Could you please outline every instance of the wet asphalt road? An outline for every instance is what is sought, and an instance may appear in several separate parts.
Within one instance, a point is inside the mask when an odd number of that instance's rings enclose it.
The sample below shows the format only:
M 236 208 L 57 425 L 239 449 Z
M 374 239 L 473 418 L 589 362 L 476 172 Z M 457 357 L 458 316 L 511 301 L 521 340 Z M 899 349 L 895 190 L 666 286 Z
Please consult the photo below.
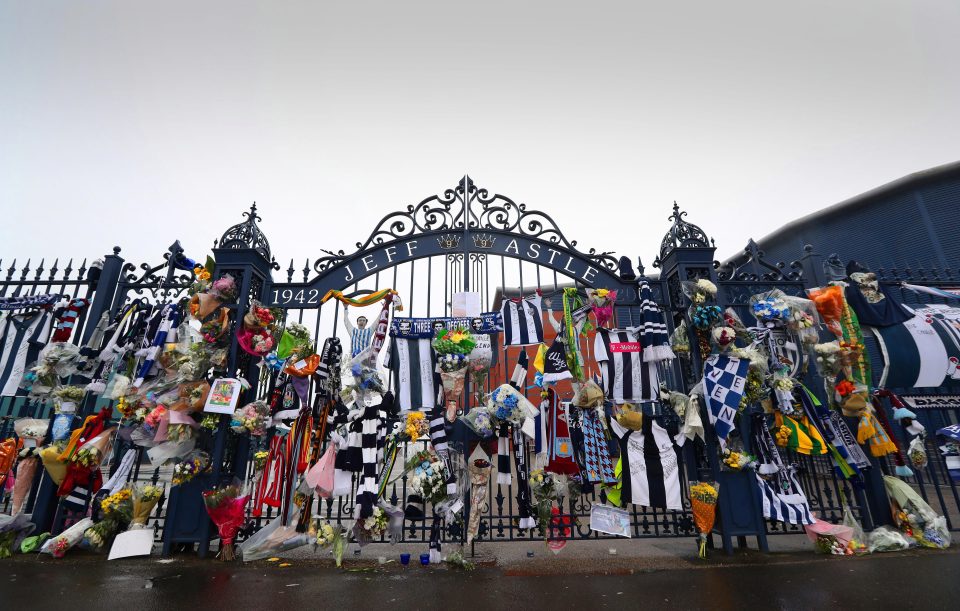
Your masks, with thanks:
M 42 561 L 32 558 L 0 562 L 0 610 L 157 609 L 275 609 L 289 607 L 367 609 L 539 609 L 543 608 L 752 609 L 897 609 L 956 609 L 960 594 L 960 553 L 951 552 L 922 552 L 860 558 L 788 558 L 772 563 L 631 572 L 614 575 L 521 575 L 496 568 L 479 568 L 473 571 L 392 567 L 374 572 L 339 571 L 319 566 L 226 565 L 213 561 L 191 561 L 162 564 L 155 560 L 120 563 L 97 561 Z

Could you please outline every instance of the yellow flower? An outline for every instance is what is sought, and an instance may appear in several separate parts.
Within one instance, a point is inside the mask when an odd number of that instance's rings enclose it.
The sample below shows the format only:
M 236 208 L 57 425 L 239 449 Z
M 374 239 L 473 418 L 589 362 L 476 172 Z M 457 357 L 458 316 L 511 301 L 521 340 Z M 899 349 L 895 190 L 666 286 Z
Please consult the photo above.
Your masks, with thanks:
M 465 338 L 464 334 L 460 332 L 454 332 L 451 337 L 451 341 L 455 343 L 459 343 L 461 341 Z
M 608 293 L 609 295 L 609 291 L 610 290 L 601 288 L 596 290 L 595 293 L 598 297 L 603 298 L 607 297 Z

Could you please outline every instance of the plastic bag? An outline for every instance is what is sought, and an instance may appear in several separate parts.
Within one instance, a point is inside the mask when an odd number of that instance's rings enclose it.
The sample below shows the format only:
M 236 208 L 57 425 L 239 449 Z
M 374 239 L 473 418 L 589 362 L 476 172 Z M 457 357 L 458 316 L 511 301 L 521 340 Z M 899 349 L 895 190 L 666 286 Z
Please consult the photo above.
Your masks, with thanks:
M 331 443 L 318 461 L 305 473 L 304 480 L 309 489 L 315 490 L 318 496 L 322 498 L 330 498 L 335 488 L 335 465 L 336 449 L 335 444 Z
M 161 443 L 147 450 L 147 454 L 153 467 L 159 467 L 176 459 L 183 458 L 195 448 L 196 443 L 196 439 L 192 437 L 178 442 L 170 441 Z
M 851 529 L 852 533 L 848 546 L 856 554 L 865 554 L 869 552 L 866 543 L 866 537 L 862 527 L 855 517 L 849 505 L 843 504 L 843 513 L 842 524 Z
M 907 537 L 902 533 L 889 526 L 882 526 L 870 533 L 869 538 L 868 549 L 870 553 L 880 552 L 897 551 L 908 549 L 916 543 Z
M 296 533 L 296 526 L 299 520 L 299 507 L 292 507 L 286 527 L 282 525 L 282 514 L 278 516 L 248 539 L 242 543 L 237 548 L 244 563 L 269 557 L 299 547 L 310 544 L 316 539 L 305 533 Z

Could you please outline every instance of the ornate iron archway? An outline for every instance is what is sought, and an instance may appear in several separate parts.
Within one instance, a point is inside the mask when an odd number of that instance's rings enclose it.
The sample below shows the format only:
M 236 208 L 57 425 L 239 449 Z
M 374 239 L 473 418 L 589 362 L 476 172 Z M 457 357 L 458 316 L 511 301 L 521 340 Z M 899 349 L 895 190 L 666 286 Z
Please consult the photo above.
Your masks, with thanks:
M 464 290 L 476 289 L 478 282 L 471 278 L 471 269 L 491 256 L 507 257 L 534 264 L 550 270 L 583 287 L 604 287 L 618 290 L 618 304 L 628 305 L 636 301 L 636 277 L 627 258 L 617 259 L 610 252 L 579 251 L 576 242 L 568 239 L 549 215 L 475 185 L 470 176 L 464 176 L 457 186 L 382 218 L 365 241 L 356 243 L 356 251 L 350 254 L 340 251 L 317 259 L 312 267 L 317 276 L 303 282 L 276 283 L 267 288 L 264 298 L 269 305 L 288 308 L 318 308 L 324 294 L 331 289 L 341 290 L 397 265 L 431 257 L 443 257 L 462 269 L 461 284 Z

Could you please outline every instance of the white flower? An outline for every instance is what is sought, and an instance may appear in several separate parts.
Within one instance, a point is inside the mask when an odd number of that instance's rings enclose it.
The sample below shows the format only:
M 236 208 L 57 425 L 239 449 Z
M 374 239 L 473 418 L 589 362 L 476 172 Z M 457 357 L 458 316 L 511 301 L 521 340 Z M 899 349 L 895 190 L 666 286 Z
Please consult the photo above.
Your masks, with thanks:
M 715 296 L 718 289 L 714 283 L 707 279 L 698 279 L 696 285 L 697 283 L 697 288 L 701 290 L 707 294 L 711 296 Z

